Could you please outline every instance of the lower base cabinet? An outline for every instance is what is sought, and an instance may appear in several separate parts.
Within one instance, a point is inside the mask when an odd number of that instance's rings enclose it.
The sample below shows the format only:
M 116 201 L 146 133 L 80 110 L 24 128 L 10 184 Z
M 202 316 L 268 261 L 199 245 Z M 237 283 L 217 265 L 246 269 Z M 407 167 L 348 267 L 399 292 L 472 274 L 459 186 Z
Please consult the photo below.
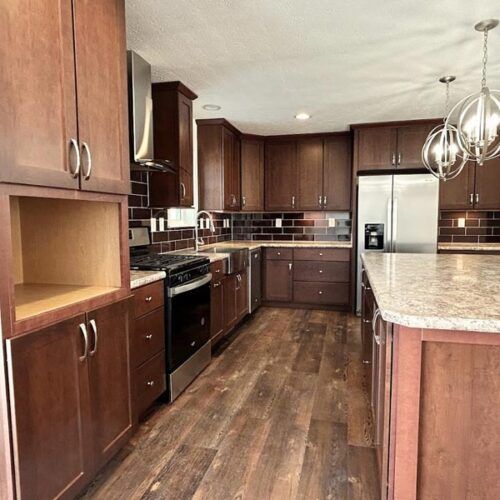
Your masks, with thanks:
M 71 497 L 78 493 L 92 478 L 100 467 L 128 440 L 132 427 L 131 394 L 129 364 L 129 337 L 131 325 L 131 300 L 125 299 L 40 330 L 6 340 L 16 489 L 18 498 L 40 498 Z

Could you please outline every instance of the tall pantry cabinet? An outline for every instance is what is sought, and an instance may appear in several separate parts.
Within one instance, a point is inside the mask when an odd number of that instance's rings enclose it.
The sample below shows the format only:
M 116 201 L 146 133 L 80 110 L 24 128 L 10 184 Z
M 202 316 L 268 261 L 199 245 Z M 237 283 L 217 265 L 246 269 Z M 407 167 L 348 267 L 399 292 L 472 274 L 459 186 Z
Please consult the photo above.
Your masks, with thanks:
M 131 310 L 127 226 L 127 196 L 129 185 L 124 0 L 19 0 L 4 4 L 0 18 L 0 57 L 2 61 L 0 106 L 0 280 L 0 498 L 46 498 L 75 496 L 93 477 L 99 468 L 127 441 L 133 426 L 130 401 L 129 338 Z

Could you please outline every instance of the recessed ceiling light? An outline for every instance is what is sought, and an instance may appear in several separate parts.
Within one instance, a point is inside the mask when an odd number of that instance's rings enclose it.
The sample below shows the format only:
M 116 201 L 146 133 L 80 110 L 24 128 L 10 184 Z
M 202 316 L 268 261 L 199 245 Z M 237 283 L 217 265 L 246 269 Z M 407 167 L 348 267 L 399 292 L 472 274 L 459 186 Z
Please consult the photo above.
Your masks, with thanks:
M 210 111 L 217 111 L 221 109 L 221 106 L 220 106 L 213 104 L 205 104 L 204 106 L 203 104 L 203 109 Z
M 310 118 L 310 115 L 304 112 L 302 112 L 295 115 L 295 118 L 299 120 L 306 120 Z

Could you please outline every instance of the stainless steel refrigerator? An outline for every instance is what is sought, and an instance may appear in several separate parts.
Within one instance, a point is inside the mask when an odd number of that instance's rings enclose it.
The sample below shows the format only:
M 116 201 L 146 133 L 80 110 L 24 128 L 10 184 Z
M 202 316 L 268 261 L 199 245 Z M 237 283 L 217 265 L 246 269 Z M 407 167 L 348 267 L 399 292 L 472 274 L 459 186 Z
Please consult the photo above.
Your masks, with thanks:
M 357 238 L 357 302 L 356 311 L 360 313 L 361 303 L 361 254 L 366 252 L 436 253 L 437 249 L 439 188 L 439 181 L 431 174 L 400 174 L 391 175 L 363 175 L 358 177 Z

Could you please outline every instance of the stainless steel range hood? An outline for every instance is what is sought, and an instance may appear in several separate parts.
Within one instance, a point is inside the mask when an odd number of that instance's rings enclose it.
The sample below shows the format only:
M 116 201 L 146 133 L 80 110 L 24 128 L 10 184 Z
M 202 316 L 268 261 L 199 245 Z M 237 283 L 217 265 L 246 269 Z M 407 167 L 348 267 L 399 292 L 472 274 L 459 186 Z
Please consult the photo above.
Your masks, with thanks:
M 151 88 L 151 65 L 134 51 L 127 51 L 128 81 L 129 119 L 131 169 L 144 171 L 174 173 L 173 164 L 167 159 L 155 159 L 153 151 L 153 108 Z

